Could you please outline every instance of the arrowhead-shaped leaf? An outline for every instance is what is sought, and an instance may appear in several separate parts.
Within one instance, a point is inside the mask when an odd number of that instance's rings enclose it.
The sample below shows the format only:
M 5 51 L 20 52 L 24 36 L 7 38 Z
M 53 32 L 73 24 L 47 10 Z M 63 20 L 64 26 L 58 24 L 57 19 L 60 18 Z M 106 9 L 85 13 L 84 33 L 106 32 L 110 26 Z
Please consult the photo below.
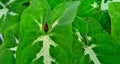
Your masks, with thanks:
M 119 46 L 120 46 L 118 42 L 107 33 L 104 31 L 97 20 L 93 18 L 88 18 L 84 20 L 84 22 L 80 20 L 78 23 L 82 22 L 83 24 L 86 23 L 88 27 L 88 33 L 86 35 L 86 39 L 83 39 L 81 36 L 82 32 L 81 34 L 82 29 L 76 29 L 79 27 L 75 27 L 76 31 L 74 34 L 74 36 L 77 40 L 74 39 L 73 44 L 74 44 L 73 49 L 74 50 L 73 53 L 74 53 L 73 55 L 74 63 L 76 64 L 80 63 L 78 64 L 116 64 L 120 63 L 118 59 L 119 57 Z M 82 26 L 81 28 L 84 27 L 86 26 Z M 114 63 L 113 61 L 114 59 Z
M 46 0 L 34 0 L 30 2 L 32 3 L 31 4 L 23 13 L 21 21 L 21 38 L 19 46 L 18 44 L 17 55 L 17 64 L 51 64 L 55 63 L 55 64 L 59 63 L 60 64 L 71 64 L 72 62 L 72 23 L 76 14 L 77 10 L 77 8 L 79 5 L 79 1 L 75 1 L 67 2 L 62 3 L 56 6 L 54 10 L 51 10 L 49 5 L 48 4 Z M 66 37 L 67 35 L 67 39 Z

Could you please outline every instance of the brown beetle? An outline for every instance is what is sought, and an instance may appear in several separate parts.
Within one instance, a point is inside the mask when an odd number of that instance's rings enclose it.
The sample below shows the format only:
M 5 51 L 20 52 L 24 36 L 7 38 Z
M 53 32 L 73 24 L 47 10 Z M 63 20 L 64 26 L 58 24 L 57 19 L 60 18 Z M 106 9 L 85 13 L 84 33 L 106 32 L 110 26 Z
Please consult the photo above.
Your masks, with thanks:
M 46 22 L 44 25 L 44 31 L 47 32 L 48 30 L 48 24 Z

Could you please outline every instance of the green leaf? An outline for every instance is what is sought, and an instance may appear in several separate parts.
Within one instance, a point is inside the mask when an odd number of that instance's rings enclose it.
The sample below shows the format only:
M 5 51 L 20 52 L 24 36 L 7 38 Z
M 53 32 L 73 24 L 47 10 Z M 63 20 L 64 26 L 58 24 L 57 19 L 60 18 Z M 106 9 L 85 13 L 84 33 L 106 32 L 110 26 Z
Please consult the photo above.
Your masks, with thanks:
M 0 10 L 0 33 L 3 34 L 5 30 L 16 23 L 20 21 L 20 19 L 22 12 L 26 7 L 22 6 L 21 4 L 15 3 L 17 1 L 11 0 L 10 0 L 6 2 L 2 1 L 0 1 L 0 6 L 2 6 L 2 8 Z M 19 9 L 18 10 L 18 8 L 19 8 Z
M 0 64 L 15 64 L 15 59 L 13 55 L 14 52 L 10 51 L 12 50 L 6 49 L 0 49 L 0 56 L 1 60 L 0 58 Z
M 66 1 L 73 1 L 71 0 L 47 0 L 51 8 L 52 9 L 53 9 L 59 4 Z
M 81 17 L 87 17 L 92 16 L 99 12 L 100 10 L 100 2 L 102 1 L 92 0 L 87 1 L 89 0 L 80 0 L 81 2 L 80 6 L 79 7 L 77 15 Z
M 119 9 L 120 3 L 116 2 L 113 3 L 110 3 L 109 6 L 109 12 L 111 19 L 111 33 L 114 38 L 120 42 L 120 30 L 119 23 L 120 25 L 119 19 L 120 21 L 120 14 L 119 16 L 120 12 L 120 7 Z
M 17 53 L 17 64 L 51 64 L 55 63 L 55 64 L 59 63 L 60 64 L 71 64 L 72 62 L 72 23 L 75 17 L 77 10 L 78 5 L 79 7 L 79 1 L 75 1 L 67 2 L 62 3 L 56 6 L 54 10 L 51 12 L 50 6 L 48 4 L 46 0 L 33 0 L 32 2 L 31 0 L 31 4 L 23 13 L 20 24 L 21 28 L 21 32 L 20 43 L 18 46 Z M 67 39 L 66 37 L 67 35 Z
M 83 18 L 77 16 L 74 21 L 73 24 L 74 29 L 73 29 L 75 32 L 77 28 L 78 30 L 76 31 L 79 31 L 82 38 L 85 39 L 86 39 L 86 35 L 88 34 L 88 27 L 86 23 Z M 83 26 L 84 26 L 84 27 L 83 28 Z
M 108 10 L 108 5 L 113 2 L 120 2 L 119 0 L 102 0 L 101 5 L 101 10 Z
M 120 63 L 118 59 L 119 57 L 119 52 L 120 54 L 119 48 L 120 44 L 113 38 L 107 33 L 103 30 L 101 26 L 97 20 L 93 18 L 88 18 L 83 21 L 86 21 L 87 27 L 88 25 L 88 32 L 86 36 L 86 41 L 82 39 L 84 38 L 81 37 L 81 32 L 79 32 L 83 30 L 81 29 L 76 29 L 78 30 L 77 33 L 75 31 L 74 37 L 76 37 L 76 39 L 74 39 L 73 44 L 74 44 L 73 46 L 73 50 L 76 50 L 72 52 L 75 54 L 73 54 L 74 64 L 79 64 L 77 63 L 82 64 L 115 64 Z M 84 23 L 86 22 L 81 21 L 81 18 L 80 21 L 77 23 L 82 22 L 80 23 Z M 82 26 L 81 28 L 85 27 L 86 26 Z M 114 62 L 111 61 L 114 60 Z
M 53 9 L 57 6 L 55 5 L 61 4 L 59 3 L 66 1 L 64 0 L 47 0 L 52 10 Z
M 15 0 L 15 3 L 18 4 L 22 4 L 23 5 L 31 1 L 32 0 Z
M 6 30 L 4 34 L 4 38 L 3 42 L 0 47 L 0 58 L 3 58 L 1 59 L 0 60 L 0 64 L 16 64 L 16 58 L 15 60 L 16 56 L 16 51 L 17 45 L 19 42 L 20 31 L 19 27 L 20 29 L 19 23 L 16 23 L 16 24 L 10 27 Z
M 16 46 L 16 39 L 19 40 L 20 32 L 20 27 L 19 22 L 10 27 L 5 31 L 3 35 L 4 35 L 4 40 L 2 44 L 1 45 L 1 49 L 4 48 L 2 49 L 6 48 L 10 48 Z
M 110 28 L 111 23 L 110 20 L 111 22 L 110 17 L 107 10 L 103 10 L 101 9 L 101 5 L 104 5 L 102 4 L 104 0 L 91 0 L 89 1 L 85 0 L 81 0 L 81 3 L 78 10 L 77 16 L 85 18 L 88 17 L 93 17 L 99 21 L 103 28 L 104 29 L 108 32 L 110 33 L 111 31 L 111 26 Z M 107 0 L 104 1 L 106 2 Z
M 108 10 L 103 10 L 105 11 L 101 11 L 95 15 L 94 14 L 94 18 L 98 20 L 102 27 L 104 29 L 109 33 L 111 33 L 111 20 L 110 16 L 108 12 Z

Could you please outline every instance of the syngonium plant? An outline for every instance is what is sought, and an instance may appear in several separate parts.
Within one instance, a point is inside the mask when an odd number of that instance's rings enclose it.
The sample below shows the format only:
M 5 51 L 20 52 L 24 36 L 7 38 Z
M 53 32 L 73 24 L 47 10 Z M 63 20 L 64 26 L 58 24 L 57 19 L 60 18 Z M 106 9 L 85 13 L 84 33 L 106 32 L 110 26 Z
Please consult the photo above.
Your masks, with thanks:
M 20 42 L 18 46 L 17 51 L 16 58 L 17 64 L 54 64 L 52 63 L 59 64 L 72 64 L 72 23 L 76 15 L 77 9 L 80 3 L 79 1 L 65 2 L 62 3 L 58 5 L 52 10 L 51 9 L 46 0 L 34 0 L 32 1 L 31 1 L 30 5 L 23 13 L 21 17 L 20 25 L 21 29 L 20 29 L 21 31 Z
M 70 0 L 40 0 L 19 0 L 13 1 L 15 0 L 10 0 L 8 1 L 9 5 L 6 3 L 7 1 L 0 0 L 0 4 L 4 8 L 0 9 L 3 10 L 7 9 L 9 11 L 4 11 L 7 13 L 4 13 L 0 11 L 0 23 L 0 39 L 2 39 L 2 43 L 0 46 L 0 64 L 119 64 L 120 53 L 119 48 L 120 50 L 119 37 L 119 19 L 120 17 L 116 15 L 120 12 L 118 7 L 120 6 L 117 0 L 110 1 L 98 0 L 89 0 L 91 1 L 85 0 L 72 1 Z M 112 25 L 111 32 L 111 36 L 110 33 L 106 32 L 106 29 L 110 29 L 109 25 L 112 20 L 111 26 Z M 14 14 L 18 14 L 12 17 L 11 13 Z M 6 26 L 7 21 L 8 22 L 8 26 Z M 15 13 L 10 11 L 15 11 Z M 109 23 L 105 25 L 104 23 Z M 21 8 L 19 9 L 21 10 L 17 9 L 16 8 Z M 5 3 L 7 4 L 2 4 Z M 103 21 L 101 20 L 104 19 Z

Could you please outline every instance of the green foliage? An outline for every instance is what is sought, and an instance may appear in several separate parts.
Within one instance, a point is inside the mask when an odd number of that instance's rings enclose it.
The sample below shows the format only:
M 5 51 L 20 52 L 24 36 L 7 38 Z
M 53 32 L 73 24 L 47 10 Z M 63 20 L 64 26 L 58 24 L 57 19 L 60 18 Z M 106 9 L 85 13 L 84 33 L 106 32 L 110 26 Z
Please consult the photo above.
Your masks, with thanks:
M 84 24 L 84 26 L 81 26 L 81 28 L 85 28 L 85 26 L 86 24 L 87 25 L 86 29 L 89 29 L 87 30 L 88 31 L 84 30 L 86 33 L 86 38 L 78 38 L 80 37 L 84 34 L 80 31 L 84 31 L 81 29 L 79 29 L 79 27 L 74 25 L 72 26 L 76 26 L 74 27 L 76 31 L 77 30 L 79 31 L 74 34 L 74 38 L 75 38 L 73 42 L 74 46 L 73 47 L 74 52 L 73 57 L 75 58 L 74 60 L 74 64 L 79 64 L 77 63 L 84 64 L 102 64 L 100 63 L 105 64 L 115 64 L 119 63 L 119 59 L 118 61 L 119 56 L 119 46 L 120 46 L 118 42 L 114 39 L 106 32 L 104 31 L 99 23 L 96 19 L 92 18 L 80 19 L 82 18 L 77 18 L 77 20 L 73 23 L 76 23 L 77 26 L 77 24 L 79 25 Z M 115 62 L 112 61 L 114 58 Z M 78 33 L 82 35 L 80 35 L 76 34 Z M 85 54 L 83 53 L 88 52 Z M 90 56 L 85 55 L 87 54 Z M 76 35 L 76 39 L 75 37 Z M 118 58 L 116 58 L 117 56 Z M 81 59 L 83 60 L 80 60 Z M 88 61 L 90 62 L 87 62 Z
M 0 64 L 118 64 L 120 63 L 119 59 L 120 59 L 120 30 L 119 23 L 120 25 L 119 19 L 120 19 L 119 15 L 120 11 L 120 1 L 114 0 L 0 0 Z
M 72 44 L 72 23 L 74 19 L 77 10 L 78 4 L 79 6 L 79 1 L 72 2 L 68 2 L 62 3 L 55 7 L 56 8 L 52 11 L 48 5 L 48 3 L 44 0 L 38 1 L 40 0 L 33 0 L 31 4 L 23 13 L 21 20 L 21 38 L 19 46 L 18 44 L 17 57 L 17 64 L 31 64 L 29 63 L 35 64 L 39 62 L 41 64 L 42 64 L 44 60 L 44 64 L 49 64 L 53 62 L 56 63 L 71 64 L 70 60 L 72 60 L 72 50 L 71 52 L 72 46 L 71 48 Z M 47 33 L 44 29 L 46 23 L 48 24 L 48 28 L 49 26 Z M 39 57 L 35 60 L 33 60 L 37 57 L 35 56 L 39 53 L 41 53 L 41 56 L 39 54 Z M 49 39 L 55 42 L 47 42 L 48 38 L 51 38 Z M 39 39 L 45 38 L 42 41 Z M 30 52 L 34 52 L 35 53 L 30 53 Z M 29 55 L 33 55 L 34 56 L 29 56 Z M 48 56 L 46 59 L 46 55 Z M 64 60 L 63 62 L 63 58 L 64 56 Z M 69 36 L 66 38 L 64 37 Z M 40 12 L 35 12 L 38 11 Z M 44 57 L 40 57 L 42 56 Z M 63 28 L 65 29 L 62 29 Z M 57 53 L 54 53 L 55 52 Z
M 119 22 L 120 18 L 120 15 L 119 17 L 120 11 L 120 7 L 119 9 L 120 3 L 116 2 L 113 3 L 110 3 L 109 6 L 109 11 L 111 18 L 112 22 L 111 23 L 111 27 L 112 31 L 111 29 L 112 35 L 113 37 L 120 42 L 120 29 L 119 24 L 120 26 L 120 20 Z

